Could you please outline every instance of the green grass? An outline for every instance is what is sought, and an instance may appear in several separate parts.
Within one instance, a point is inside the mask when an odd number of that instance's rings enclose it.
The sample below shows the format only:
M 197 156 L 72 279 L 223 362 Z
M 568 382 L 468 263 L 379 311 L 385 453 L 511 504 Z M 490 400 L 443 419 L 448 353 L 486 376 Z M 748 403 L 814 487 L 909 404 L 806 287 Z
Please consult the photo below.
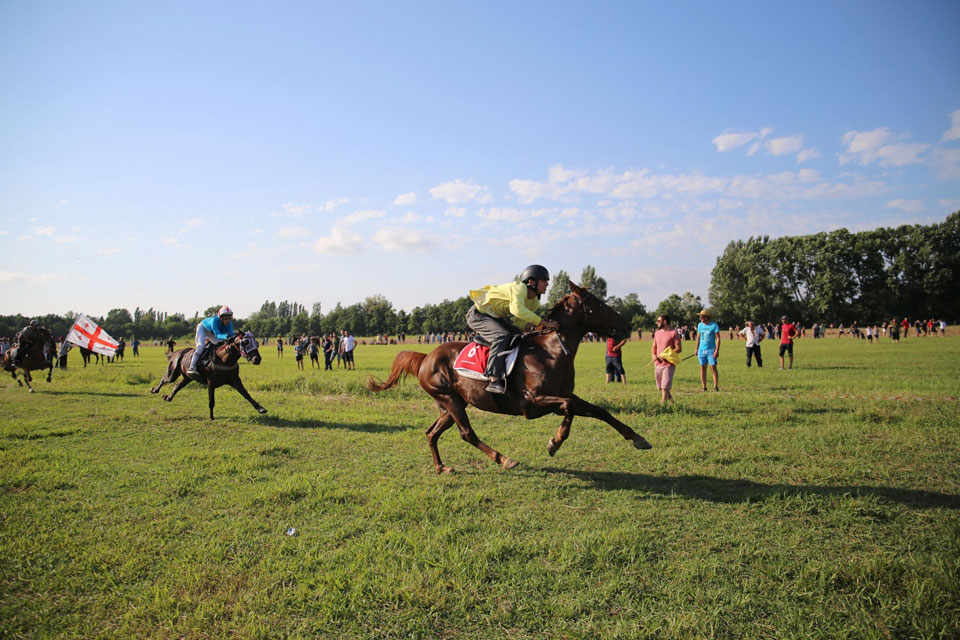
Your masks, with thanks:
M 147 392 L 166 366 L 161 349 L 146 347 L 140 360 L 83 369 L 74 350 L 68 372 L 55 371 L 53 384 L 36 381 L 37 394 L 0 380 L 0 637 L 302 638 L 944 638 L 960 636 L 960 419 L 957 412 L 960 336 L 871 345 L 851 340 L 800 340 L 794 371 L 777 371 L 775 344 L 764 343 L 765 368 L 745 368 L 742 343 L 722 342 L 720 393 L 699 393 L 698 366 L 687 360 L 676 373 L 674 407 L 660 408 L 646 341 L 624 348 L 629 385 L 604 385 L 601 345 L 583 344 L 578 359 L 578 394 L 610 410 L 655 445 L 639 452 L 601 422 L 579 418 L 555 459 L 545 449 L 560 417 L 531 420 L 470 412 L 479 437 L 521 464 L 505 472 L 449 430 L 439 442 L 444 461 L 458 469 L 452 477 L 435 475 L 424 435 L 437 410 L 413 381 L 378 395 L 362 390 L 368 374 L 384 378 L 399 347 L 359 346 L 356 371 L 296 371 L 291 353 L 282 362 L 268 345 L 263 366 L 241 368 L 247 389 L 270 413 L 261 417 L 229 387 L 217 391 L 216 421 L 208 420 L 206 390 L 191 384 L 170 404 Z

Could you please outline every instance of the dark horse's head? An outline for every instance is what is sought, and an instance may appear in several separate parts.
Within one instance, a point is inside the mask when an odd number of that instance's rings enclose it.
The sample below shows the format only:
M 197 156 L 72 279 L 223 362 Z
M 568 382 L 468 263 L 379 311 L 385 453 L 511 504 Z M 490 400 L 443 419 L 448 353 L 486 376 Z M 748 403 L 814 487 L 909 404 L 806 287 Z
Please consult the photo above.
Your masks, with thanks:
M 561 328 L 566 324 L 572 325 L 579 329 L 592 332 L 619 340 L 630 336 L 631 330 L 629 323 L 612 308 L 587 289 L 570 282 L 571 293 L 562 298 L 550 312 L 549 317 L 561 322 Z
M 234 343 L 240 351 L 241 355 L 254 365 L 259 365 L 262 359 L 258 350 L 259 346 L 258 342 L 252 332 L 248 331 L 238 334 L 234 339 Z

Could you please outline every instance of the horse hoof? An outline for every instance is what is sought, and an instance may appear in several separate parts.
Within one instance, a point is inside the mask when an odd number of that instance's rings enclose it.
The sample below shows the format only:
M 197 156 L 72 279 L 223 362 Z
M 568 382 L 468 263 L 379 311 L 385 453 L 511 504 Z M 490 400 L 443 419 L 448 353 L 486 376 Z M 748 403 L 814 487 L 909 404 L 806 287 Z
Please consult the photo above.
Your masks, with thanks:
M 549 456 L 553 457 L 559 448 L 559 444 L 553 438 L 549 439 L 547 448 Z
M 29 393 L 34 393 L 34 389 L 30 388 L 29 389 Z
M 652 446 L 646 439 L 638 435 L 633 438 L 633 446 L 638 449 L 644 450 L 653 448 Z
M 512 469 L 517 466 L 518 462 L 506 457 L 502 457 L 502 467 L 506 470 Z
M 438 474 L 451 474 L 455 473 L 455 469 L 453 467 L 445 466 L 445 465 L 438 468 L 437 471 Z
M 261 408 L 257 409 L 260 414 L 266 414 L 267 412 L 267 410 L 266 409 L 261 407 Z
M 171 399 L 169 395 L 164 395 L 163 394 L 162 399 L 170 403 Z

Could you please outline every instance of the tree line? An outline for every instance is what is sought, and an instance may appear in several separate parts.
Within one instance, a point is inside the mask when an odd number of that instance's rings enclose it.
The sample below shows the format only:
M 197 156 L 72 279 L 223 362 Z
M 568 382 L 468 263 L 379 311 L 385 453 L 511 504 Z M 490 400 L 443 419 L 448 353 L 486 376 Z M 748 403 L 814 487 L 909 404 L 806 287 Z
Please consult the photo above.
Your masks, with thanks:
M 767 321 L 787 314 L 806 323 L 870 323 L 888 321 L 894 318 L 960 318 L 960 211 L 947 217 L 943 223 L 928 225 L 909 225 L 852 233 L 846 229 L 801 236 L 787 236 L 774 239 L 764 236 L 730 242 L 713 267 L 709 296 L 716 318 L 726 324 L 742 324 L 746 320 Z
M 853 233 L 845 229 L 802 236 L 756 237 L 730 242 L 713 267 L 709 295 L 714 319 L 725 325 L 743 324 L 747 320 L 774 321 L 784 313 L 806 324 L 820 323 L 881 322 L 895 317 L 960 319 L 960 212 L 955 212 L 939 224 L 903 226 Z M 325 314 L 319 302 L 309 308 L 295 301 L 265 301 L 259 310 L 236 322 L 259 336 L 319 335 L 345 329 L 359 336 L 467 332 L 465 315 L 472 303 L 468 296 L 415 307 L 410 312 L 397 308 L 384 296 L 378 294 L 346 307 L 339 302 Z M 668 314 L 676 325 L 695 325 L 704 302 L 691 292 L 670 295 L 649 312 L 635 292 L 622 297 L 608 295 L 606 281 L 588 264 L 581 272 L 579 282 L 604 299 L 636 329 L 652 329 L 656 315 Z M 190 336 L 201 317 L 153 310 L 115 308 L 102 317 L 92 318 L 114 337 L 164 338 Z M 562 268 L 553 275 L 551 286 L 538 313 L 542 316 L 569 290 L 570 275 Z M 37 318 L 57 335 L 66 335 L 77 313 L 69 311 L 63 316 L 50 314 Z M 0 336 L 12 336 L 32 319 L 18 314 L 0 317 Z M 202 317 L 215 314 L 220 304 L 207 307 Z

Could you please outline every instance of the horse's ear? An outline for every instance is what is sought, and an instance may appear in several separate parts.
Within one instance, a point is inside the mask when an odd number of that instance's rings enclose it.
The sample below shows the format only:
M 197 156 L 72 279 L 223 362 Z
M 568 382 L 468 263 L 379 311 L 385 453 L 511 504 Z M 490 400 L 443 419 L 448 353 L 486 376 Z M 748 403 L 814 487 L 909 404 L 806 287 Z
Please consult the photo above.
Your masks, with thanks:
M 578 296 L 578 297 L 582 295 L 582 291 L 581 287 L 580 287 L 571 281 L 568 283 L 570 288 L 571 292 Z

